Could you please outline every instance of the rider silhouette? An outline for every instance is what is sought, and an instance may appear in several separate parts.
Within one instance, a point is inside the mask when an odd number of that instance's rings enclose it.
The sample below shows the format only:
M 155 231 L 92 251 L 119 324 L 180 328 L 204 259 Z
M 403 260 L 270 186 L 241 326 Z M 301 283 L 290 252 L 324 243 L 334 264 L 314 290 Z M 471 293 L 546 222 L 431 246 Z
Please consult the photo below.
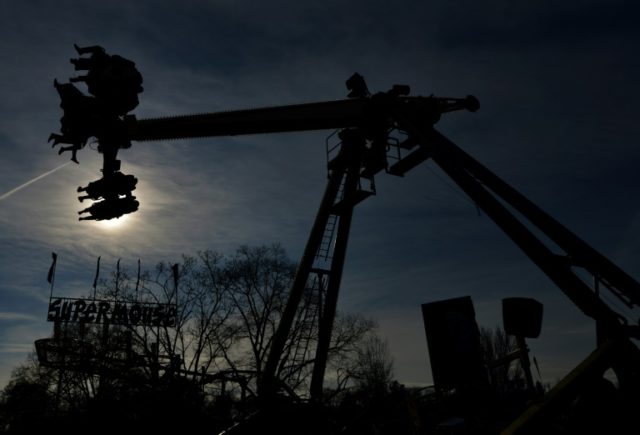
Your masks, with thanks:
M 87 194 L 78 198 L 81 203 L 86 199 L 98 200 L 102 198 L 107 199 L 115 199 L 121 196 L 131 196 L 133 191 L 135 189 L 138 179 L 132 175 L 125 175 L 118 171 L 108 177 L 104 177 L 96 181 L 90 183 L 85 187 L 78 187 L 77 191 L 86 193 Z
M 89 207 L 78 212 L 78 214 L 89 213 L 91 216 L 83 216 L 79 217 L 79 220 L 106 220 L 120 217 L 126 214 L 138 211 L 139 203 L 134 196 L 124 196 L 126 197 L 111 199 L 105 199 L 95 203 Z

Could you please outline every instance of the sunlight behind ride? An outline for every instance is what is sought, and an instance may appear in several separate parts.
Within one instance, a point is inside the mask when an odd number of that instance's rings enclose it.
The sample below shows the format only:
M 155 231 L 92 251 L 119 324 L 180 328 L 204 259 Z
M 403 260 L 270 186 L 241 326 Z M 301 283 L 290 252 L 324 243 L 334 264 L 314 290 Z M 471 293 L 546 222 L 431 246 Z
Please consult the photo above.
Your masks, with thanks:
M 125 228 L 129 222 L 129 215 L 120 216 L 122 217 L 107 220 L 95 221 L 96 226 L 107 231 L 119 231 Z

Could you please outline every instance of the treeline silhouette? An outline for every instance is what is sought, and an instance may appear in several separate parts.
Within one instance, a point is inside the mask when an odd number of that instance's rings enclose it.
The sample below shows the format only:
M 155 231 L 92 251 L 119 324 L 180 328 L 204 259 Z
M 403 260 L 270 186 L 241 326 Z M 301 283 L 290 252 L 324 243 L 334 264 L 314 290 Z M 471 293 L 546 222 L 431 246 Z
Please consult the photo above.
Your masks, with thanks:
M 65 433 L 112 432 L 124 428 L 149 432 L 172 433 L 204 427 L 209 431 L 222 430 L 255 411 L 257 407 L 257 387 L 296 267 L 280 245 L 252 247 L 242 246 L 229 255 L 207 250 L 192 256 L 183 256 L 177 269 L 162 261 L 154 269 L 137 273 L 123 266 L 100 281 L 95 295 L 96 299 L 129 302 L 177 303 L 176 323 L 171 326 L 109 325 L 58 322 L 40 360 L 35 355 L 15 369 L 0 398 L 0 430 L 7 433 L 33 433 L 63 429 Z M 328 400 L 338 401 L 349 395 L 383 395 L 390 389 L 393 372 L 393 363 L 386 342 L 377 335 L 375 321 L 360 314 L 339 314 L 336 319 L 329 358 Z M 292 402 L 304 402 L 312 371 L 321 298 L 310 289 L 305 295 L 288 341 L 277 375 L 284 395 Z
M 187 433 L 204 430 L 210 433 L 242 434 L 278 428 L 280 433 L 347 434 L 403 434 L 496 433 L 526 408 L 529 398 L 521 369 L 517 363 L 491 371 L 492 394 L 473 401 L 454 391 L 438 392 L 432 387 L 405 387 L 394 380 L 393 358 L 387 342 L 378 335 L 376 321 L 357 313 L 340 313 L 336 319 L 329 356 L 323 404 L 309 404 L 308 393 L 323 295 L 310 289 L 305 293 L 276 375 L 281 384 L 281 394 L 266 403 L 256 394 L 272 338 L 285 305 L 296 267 L 280 245 L 252 247 L 242 246 L 229 255 L 209 250 L 182 257 L 178 265 L 162 262 L 146 272 L 118 266 L 109 276 L 98 281 L 95 294 L 84 297 L 133 304 L 156 303 L 177 305 L 175 322 L 150 326 L 132 322 L 123 325 L 74 322 L 57 322 L 46 344 L 13 371 L 10 381 L 0 394 L 0 432 L 10 434 L 62 431 L 68 434 L 112 433 L 119 431 L 151 433 Z M 493 361 L 515 350 L 516 342 L 499 327 L 479 329 L 485 362 Z M 424 358 L 426 371 L 427 354 L 417 348 L 416 355 Z

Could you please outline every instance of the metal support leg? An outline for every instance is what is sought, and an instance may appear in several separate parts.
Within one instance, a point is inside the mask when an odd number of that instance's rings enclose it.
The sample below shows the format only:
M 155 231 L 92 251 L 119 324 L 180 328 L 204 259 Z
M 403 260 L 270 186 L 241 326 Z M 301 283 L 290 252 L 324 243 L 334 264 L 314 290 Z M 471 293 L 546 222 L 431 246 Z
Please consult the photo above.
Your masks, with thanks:
M 276 381 L 276 374 L 283 351 L 310 274 L 316 254 L 321 244 L 323 233 L 331 213 L 331 209 L 336 199 L 345 170 L 336 168 L 331 175 L 302 257 L 294 278 L 288 301 L 275 334 L 260 383 L 258 392 L 261 397 L 266 398 L 275 393 L 277 388 Z
M 358 188 L 359 174 L 358 175 L 359 164 L 355 167 L 352 167 L 347 171 L 344 190 L 344 205 L 340 212 L 337 237 L 336 239 L 323 313 L 320 320 L 318 342 L 310 389 L 311 399 L 316 402 L 322 401 L 323 384 L 331 338 L 334 319 L 335 318 L 339 289 L 342 276 L 353 212 L 355 195 Z
M 343 131 L 341 135 L 343 142 L 339 157 L 331 171 L 329 182 L 292 285 L 288 301 L 275 334 L 259 387 L 258 393 L 263 399 L 267 399 L 277 391 L 277 373 L 290 331 L 310 276 L 314 267 L 314 261 L 320 257 L 330 258 L 330 269 L 324 271 L 328 278 L 327 293 L 322 308 L 319 323 L 318 341 L 314 363 L 310 392 L 313 399 L 320 400 L 322 395 L 322 386 L 330 344 L 332 328 L 336 310 L 339 288 L 344 265 L 347 243 L 353 210 L 356 203 L 359 189 L 360 171 L 366 142 L 363 134 L 357 129 Z M 328 224 L 331 216 L 337 217 L 338 221 L 337 234 L 332 256 L 322 255 L 323 249 L 323 237 L 330 225 L 332 230 L 335 223 Z M 330 244 L 331 240 L 324 240 L 325 244 Z M 324 250 L 331 250 L 325 245 Z
M 526 382 L 529 393 L 533 396 L 536 390 L 533 380 L 529 355 L 529 350 L 526 341 L 525 337 L 521 336 L 516 336 L 517 345 L 520 351 L 520 363 L 525 375 Z
M 541 231 L 553 238 L 556 232 L 561 232 L 559 228 L 542 218 L 542 212 L 529 201 L 521 200 L 521 195 L 492 173 L 490 178 L 489 171 L 469 156 L 461 157 L 462 150 L 443 136 L 431 128 L 421 129 L 411 126 L 412 131 L 428 149 L 433 159 L 447 174 L 518 246 L 570 299 L 580 309 L 590 317 L 601 320 L 602 324 L 614 331 L 619 330 L 620 326 L 617 315 L 605 304 L 593 294 L 592 290 L 581 280 L 559 256 L 555 254 L 504 206 L 498 200 L 494 194 L 504 199 L 521 212 L 528 218 L 535 216 L 553 228 L 542 225 Z M 485 184 L 491 178 L 490 186 L 495 187 L 493 195 Z M 480 183 L 479 178 L 483 180 L 484 185 Z

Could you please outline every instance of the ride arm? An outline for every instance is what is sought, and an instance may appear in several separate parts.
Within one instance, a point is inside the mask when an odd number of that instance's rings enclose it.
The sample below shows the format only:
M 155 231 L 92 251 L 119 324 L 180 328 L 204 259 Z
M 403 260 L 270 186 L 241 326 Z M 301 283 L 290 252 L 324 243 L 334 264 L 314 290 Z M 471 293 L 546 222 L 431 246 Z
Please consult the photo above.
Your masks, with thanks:
M 366 101 L 362 99 L 353 99 L 271 107 L 161 118 L 136 120 L 133 116 L 126 116 L 125 120 L 130 140 L 141 141 L 205 137 L 242 135 L 343 128 L 359 124 L 363 121 L 363 114 Z
M 396 96 L 391 91 L 372 96 L 321 102 L 270 107 L 150 119 L 137 119 L 131 115 L 124 118 L 129 140 L 144 141 L 203 137 L 244 135 L 361 127 L 368 131 L 384 128 L 390 122 L 391 112 L 394 107 L 411 106 L 414 112 L 420 112 L 434 124 L 442 113 L 465 109 L 473 111 L 477 110 L 478 102 L 474 97 L 461 98 L 417 97 Z

